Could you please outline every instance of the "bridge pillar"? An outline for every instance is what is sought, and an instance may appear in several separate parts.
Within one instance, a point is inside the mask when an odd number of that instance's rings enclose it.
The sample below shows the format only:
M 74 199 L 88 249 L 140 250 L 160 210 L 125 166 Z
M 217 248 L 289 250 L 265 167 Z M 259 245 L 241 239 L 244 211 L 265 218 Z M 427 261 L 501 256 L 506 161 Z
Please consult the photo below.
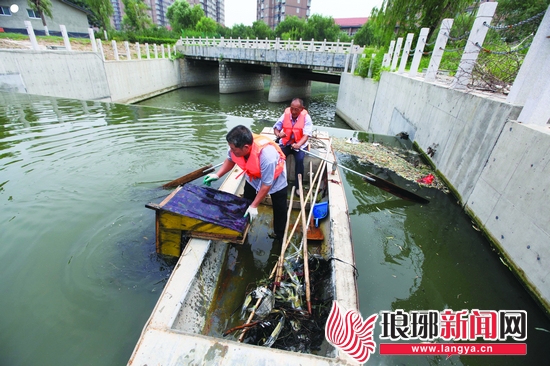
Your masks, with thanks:
M 276 66 L 272 66 L 271 71 L 271 84 L 268 99 L 269 102 L 278 102 L 289 101 L 296 97 L 303 98 L 309 97 L 311 94 L 311 80 L 298 79 L 291 74 L 291 69 Z
M 264 75 L 244 70 L 245 66 L 244 64 L 230 63 L 221 61 L 219 64 L 219 92 L 222 94 L 236 93 L 240 92 L 256 90 L 264 90 L 264 85 L 263 76 Z
M 189 87 L 210 85 L 214 85 L 218 84 L 218 67 L 217 62 L 187 59 L 179 59 L 180 63 L 182 79 L 181 82 L 182 87 Z

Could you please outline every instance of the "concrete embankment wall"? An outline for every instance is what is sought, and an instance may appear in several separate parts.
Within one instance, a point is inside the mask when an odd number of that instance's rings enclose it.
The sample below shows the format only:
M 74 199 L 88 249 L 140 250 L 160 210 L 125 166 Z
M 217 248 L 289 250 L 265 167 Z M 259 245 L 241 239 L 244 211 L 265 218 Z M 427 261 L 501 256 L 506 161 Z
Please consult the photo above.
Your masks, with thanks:
M 182 83 L 182 78 L 180 70 L 180 64 L 178 60 L 162 59 L 144 59 L 142 60 L 118 61 L 109 61 L 104 63 L 105 70 L 111 94 L 112 101 L 123 103 L 130 103 L 145 99 L 181 87 Z
M 98 53 L 89 52 L 10 50 L 0 50 L 0 90 L 58 97 L 130 103 L 169 91 L 181 87 L 185 82 L 185 74 L 182 70 L 183 60 L 157 59 L 150 59 L 104 62 Z
M 346 73 L 342 75 L 336 113 L 354 128 L 380 134 L 394 135 L 405 130 L 425 153 L 429 146 L 436 151 L 431 161 L 453 188 L 467 212 L 475 219 L 524 283 L 550 312 L 550 305 L 550 199 L 550 127 L 516 123 L 521 107 L 512 105 L 499 98 L 462 92 L 440 85 L 393 73 L 383 73 L 379 83 Z
M 99 54 L 87 52 L 48 51 L 12 50 L 0 50 L 0 90 L 7 91 L 13 91 L 32 94 L 81 99 L 111 101 L 109 87 L 103 62 Z

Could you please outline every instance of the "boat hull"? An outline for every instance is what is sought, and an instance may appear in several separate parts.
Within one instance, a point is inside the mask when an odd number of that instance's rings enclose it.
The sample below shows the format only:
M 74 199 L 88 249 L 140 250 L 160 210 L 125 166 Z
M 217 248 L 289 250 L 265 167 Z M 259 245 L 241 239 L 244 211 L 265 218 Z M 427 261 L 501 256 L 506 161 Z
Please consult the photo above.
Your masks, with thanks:
M 257 278 L 264 277 L 270 273 L 280 248 L 268 239 L 270 207 L 260 208 L 260 220 L 265 221 L 263 225 L 251 225 L 244 246 L 235 246 L 219 241 L 192 238 L 186 245 L 145 327 L 129 361 L 129 365 L 157 364 L 168 365 L 193 364 L 212 364 L 218 365 L 243 364 L 245 359 L 256 363 L 284 365 L 309 364 L 319 365 L 346 364 L 357 364 L 353 359 L 325 342 L 317 355 L 274 349 L 237 342 L 235 337 L 223 338 L 220 330 L 232 327 L 224 318 L 227 314 L 213 315 L 218 308 L 225 308 L 222 303 L 233 304 L 231 311 L 242 303 L 248 283 L 257 281 L 252 277 L 247 277 L 244 272 L 256 272 Z M 358 304 L 354 254 L 347 204 L 339 170 L 332 172 L 331 167 L 326 168 L 326 187 L 328 198 L 328 216 L 318 222 L 323 235 L 323 241 L 311 241 L 308 247 L 310 255 L 320 255 L 329 261 L 331 268 L 330 284 L 326 290 L 344 310 L 358 310 Z M 221 186 L 221 190 L 235 194 L 242 192 L 243 179 L 235 179 L 241 172 L 236 166 Z M 239 265 L 246 255 L 252 256 L 254 266 L 251 270 Z M 326 154 L 334 159 L 327 134 L 321 134 L 318 139 L 323 140 L 328 148 Z M 263 134 L 270 135 L 270 130 L 263 130 Z

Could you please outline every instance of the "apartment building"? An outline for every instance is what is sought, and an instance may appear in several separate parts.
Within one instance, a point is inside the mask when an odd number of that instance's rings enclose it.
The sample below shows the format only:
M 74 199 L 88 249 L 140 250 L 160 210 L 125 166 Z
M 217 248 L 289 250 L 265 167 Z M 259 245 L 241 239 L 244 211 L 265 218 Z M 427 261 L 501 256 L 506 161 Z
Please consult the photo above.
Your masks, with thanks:
M 193 7 L 198 4 L 203 10 L 206 16 L 214 20 L 224 26 L 225 16 L 224 4 L 225 0 L 187 0 L 191 7 Z M 143 0 L 150 10 L 149 11 L 153 23 L 162 26 L 167 27 L 170 25 L 166 15 L 167 8 L 173 4 L 174 0 Z M 114 10 L 114 12 L 111 18 L 111 23 L 114 28 L 118 30 L 122 29 L 122 19 L 124 15 L 124 6 L 122 0 L 110 0 Z
M 284 21 L 286 17 L 294 15 L 302 19 L 307 19 L 310 15 L 311 0 L 257 0 L 257 20 L 260 20 L 266 23 L 271 29 L 275 29 L 280 22 Z
M 111 24 L 114 29 L 119 30 L 122 28 L 122 20 L 124 13 L 124 6 L 121 0 L 110 0 L 112 6 L 114 11 L 113 10 L 113 14 L 111 17 Z
M 205 14 L 205 16 L 210 18 L 214 20 L 221 25 L 224 25 L 225 21 L 225 0 L 187 0 L 192 8 L 197 4 L 201 6 Z
M 166 17 L 166 13 L 167 9 L 175 0 L 143 0 L 149 6 L 153 23 L 162 26 L 166 27 L 170 25 L 168 20 Z

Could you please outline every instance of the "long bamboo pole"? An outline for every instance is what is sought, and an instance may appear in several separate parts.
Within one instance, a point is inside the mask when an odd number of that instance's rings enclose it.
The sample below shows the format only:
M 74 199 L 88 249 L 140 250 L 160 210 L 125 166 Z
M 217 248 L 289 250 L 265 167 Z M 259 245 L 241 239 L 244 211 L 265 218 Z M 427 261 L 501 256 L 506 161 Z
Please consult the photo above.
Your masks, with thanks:
M 269 278 L 271 279 L 276 271 L 277 275 L 276 274 L 273 289 L 273 293 L 275 293 L 277 285 L 280 281 L 280 280 L 286 247 L 284 244 L 287 240 L 288 230 L 290 222 L 290 218 L 292 210 L 293 200 L 295 189 L 294 185 L 291 190 L 290 204 L 289 205 L 287 215 L 287 221 L 283 238 L 281 245 L 281 253 L 276 265 L 273 270 Z
M 286 249 L 285 242 L 288 234 L 288 230 L 290 221 L 290 217 L 292 210 L 292 206 L 295 188 L 293 185 L 291 192 L 290 204 L 287 213 L 287 222 L 283 238 L 283 242 L 281 244 L 281 254 L 278 261 L 276 265 L 271 273 L 270 278 L 272 278 L 275 271 L 278 267 L 280 261 L 280 265 L 282 268 L 282 260 L 284 257 L 284 253 Z M 241 342 L 244 338 L 246 332 L 249 327 L 245 327 L 250 324 L 252 320 L 256 310 L 260 304 L 262 298 L 260 297 L 257 301 L 246 322 L 243 326 L 244 328 L 238 340 Z M 273 287 L 273 294 L 276 290 L 276 285 L 280 280 L 280 276 L 278 281 L 277 278 Z
M 285 251 L 290 243 L 290 242 L 295 231 L 301 219 L 301 212 L 300 212 L 290 233 L 287 238 L 287 240 L 283 243 L 283 247 Z M 322 170 L 322 163 L 319 167 L 313 180 L 315 182 L 319 176 Z M 272 271 L 269 278 L 272 278 L 275 272 L 279 267 L 277 266 L 278 262 L 277 262 Z M 311 186 L 306 197 L 306 201 L 308 200 L 313 190 L 313 185 L 311 185 Z M 281 271 L 278 278 L 280 279 L 282 275 L 282 268 L 281 266 Z
M 321 184 L 322 180 L 322 175 L 321 175 L 318 180 L 314 195 L 313 194 L 312 200 L 310 205 L 310 209 L 309 214 L 307 218 L 307 224 L 311 221 L 313 214 L 314 207 Z M 322 161 L 320 167 L 322 171 L 326 165 L 326 161 Z
M 310 288 L 309 275 L 308 255 L 307 238 L 307 224 L 305 210 L 305 204 L 303 195 L 302 182 L 302 174 L 298 174 L 298 179 L 300 195 L 300 201 L 301 207 L 303 235 L 302 234 L 303 250 L 304 271 L 306 290 L 306 301 L 308 309 L 308 313 L 311 314 Z
M 245 326 L 251 323 L 251 321 L 255 314 L 256 309 L 257 309 L 260 304 L 260 303 L 263 298 L 261 297 L 259 297 L 247 320 L 244 324 Z M 242 342 L 244 338 L 245 334 L 248 329 L 246 326 L 242 331 L 242 332 L 238 340 L 240 342 Z

